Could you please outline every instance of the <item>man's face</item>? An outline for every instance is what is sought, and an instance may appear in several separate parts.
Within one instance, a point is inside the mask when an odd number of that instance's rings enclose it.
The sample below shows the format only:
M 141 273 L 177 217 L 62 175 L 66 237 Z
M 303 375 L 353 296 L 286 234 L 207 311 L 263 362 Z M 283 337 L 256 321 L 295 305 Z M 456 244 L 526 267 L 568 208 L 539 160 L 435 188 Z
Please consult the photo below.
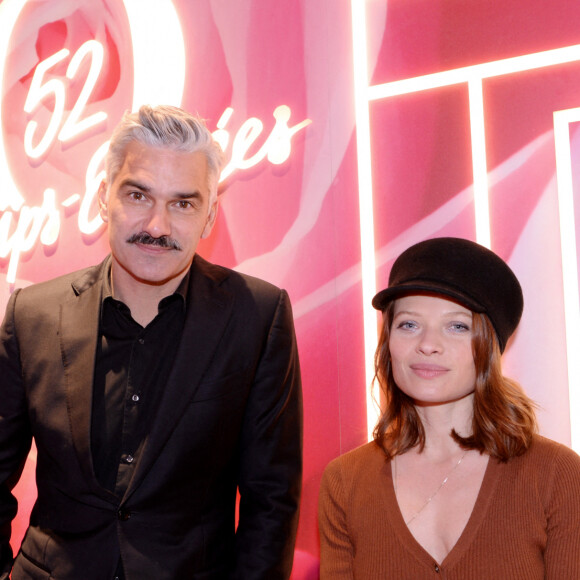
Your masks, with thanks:
M 99 192 L 100 216 L 108 224 L 109 240 L 113 258 L 113 270 L 115 285 L 122 285 L 126 288 L 135 287 L 135 283 L 161 287 L 166 285 L 174 289 L 192 262 L 199 240 L 209 235 L 215 221 L 217 202 L 210 208 L 206 157 L 202 152 L 187 153 L 164 148 L 152 147 L 133 141 L 127 147 L 124 162 L 112 183 L 108 184 L 102 183 Z

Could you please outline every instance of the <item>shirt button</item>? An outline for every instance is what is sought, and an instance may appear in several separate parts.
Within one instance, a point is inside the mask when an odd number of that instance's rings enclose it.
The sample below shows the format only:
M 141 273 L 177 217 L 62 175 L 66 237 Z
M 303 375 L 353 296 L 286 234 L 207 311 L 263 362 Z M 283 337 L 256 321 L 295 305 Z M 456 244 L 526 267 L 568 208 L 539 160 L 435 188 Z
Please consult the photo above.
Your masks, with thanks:
M 436 565 L 435 564 L 434 569 L 436 573 L 440 573 L 440 569 L 438 565 Z
M 135 394 L 133 394 L 131 398 L 133 402 L 137 403 L 140 399 L 139 395 Z
M 134 457 L 130 454 L 128 454 L 125 459 L 126 463 L 132 463 L 134 461 Z
M 131 515 L 131 511 L 125 508 L 122 508 L 118 510 L 118 519 L 121 521 L 126 521 L 130 519 Z
M 142 346 L 145 342 L 145 339 L 143 338 L 139 338 L 138 341 Z

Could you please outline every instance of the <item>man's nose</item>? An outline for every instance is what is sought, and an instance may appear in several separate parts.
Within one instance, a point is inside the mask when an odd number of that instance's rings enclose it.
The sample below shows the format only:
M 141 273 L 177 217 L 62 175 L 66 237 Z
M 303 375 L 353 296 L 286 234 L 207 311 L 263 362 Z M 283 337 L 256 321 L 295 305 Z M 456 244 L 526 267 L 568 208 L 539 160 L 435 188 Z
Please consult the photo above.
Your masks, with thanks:
M 163 236 L 169 236 L 171 232 L 170 216 L 166 207 L 159 204 L 153 206 L 148 214 L 146 222 L 144 225 L 144 230 L 148 232 L 152 236 L 156 238 Z

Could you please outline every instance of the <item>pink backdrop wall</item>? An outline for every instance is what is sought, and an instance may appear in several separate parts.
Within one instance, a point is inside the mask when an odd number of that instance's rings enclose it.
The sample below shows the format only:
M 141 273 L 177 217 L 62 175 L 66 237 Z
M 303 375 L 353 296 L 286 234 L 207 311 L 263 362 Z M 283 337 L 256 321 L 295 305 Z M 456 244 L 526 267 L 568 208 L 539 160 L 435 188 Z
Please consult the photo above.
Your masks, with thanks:
M 316 501 L 321 471 L 330 459 L 367 440 L 364 315 L 369 303 L 364 301 L 359 194 L 364 194 L 359 181 L 369 160 L 372 233 L 373 285 L 384 287 L 393 258 L 412 242 L 442 234 L 481 239 L 474 200 L 473 97 L 466 76 L 477 73 L 481 87 L 491 247 L 509 262 L 523 282 L 526 306 L 522 325 L 506 355 L 506 368 L 539 403 L 542 432 L 569 445 L 572 441 L 570 406 L 574 369 L 565 350 L 573 337 L 577 299 L 565 308 L 565 298 L 577 289 L 575 219 L 580 210 L 572 195 L 570 211 L 563 211 L 564 186 L 556 171 L 566 157 L 556 155 L 554 112 L 580 108 L 580 6 L 576 1 L 482 0 L 301 0 L 274 3 L 270 0 L 155 0 L 0 0 L 1 139 L 0 144 L 0 308 L 13 289 L 100 261 L 108 249 L 92 197 L 100 168 L 97 155 L 123 111 L 143 102 L 166 100 L 203 115 L 213 131 L 228 106 L 234 110 L 225 127 L 230 137 L 226 152 L 240 164 L 260 153 L 275 125 L 274 112 L 281 104 L 290 107 L 290 117 L 278 130 L 311 120 L 295 132 L 277 133 L 286 149 L 280 160 L 265 158 L 249 168 L 236 169 L 222 184 L 221 208 L 215 231 L 198 251 L 208 259 L 264 278 L 287 289 L 293 301 L 303 373 L 305 408 L 305 459 L 304 494 L 298 548 L 306 559 L 317 556 Z M 565 128 L 573 191 L 579 191 L 580 132 L 573 111 Z M 15 527 L 15 543 L 22 534 L 34 488 L 32 455 L 18 489 L 23 508 Z M 572 46 L 564 64 L 560 53 L 549 53 L 546 63 L 498 74 L 508 59 Z M 96 124 L 70 137 L 57 135 L 88 93 L 76 123 L 90 117 Z M 264 128 L 247 149 L 239 149 L 250 118 L 261 119 Z M 463 71 L 455 82 L 430 88 L 428 75 L 459 69 Z M 391 82 L 419 77 L 416 86 L 399 95 Z M 562 217 L 572 218 L 572 235 L 561 240 Z M 74 72 L 70 64 L 82 46 L 89 51 Z M 365 33 L 364 47 L 353 43 L 353 29 Z M 367 115 L 369 136 L 354 122 Z M 48 67 L 51 57 L 64 48 L 71 51 Z M 103 66 L 97 66 L 99 55 L 91 40 L 103 46 Z M 565 274 L 571 271 L 576 282 L 566 291 Z M 370 158 L 356 155 L 365 142 L 370 148 Z M 142 32 L 148 41 L 141 49 L 137 38 Z M 27 145 L 31 121 L 38 124 Z M 489 69 L 465 69 L 491 62 Z M 571 251 L 563 269 L 563 248 Z M 41 144 L 55 126 L 55 137 Z M 362 24 L 355 19 L 358 12 L 367 18 Z

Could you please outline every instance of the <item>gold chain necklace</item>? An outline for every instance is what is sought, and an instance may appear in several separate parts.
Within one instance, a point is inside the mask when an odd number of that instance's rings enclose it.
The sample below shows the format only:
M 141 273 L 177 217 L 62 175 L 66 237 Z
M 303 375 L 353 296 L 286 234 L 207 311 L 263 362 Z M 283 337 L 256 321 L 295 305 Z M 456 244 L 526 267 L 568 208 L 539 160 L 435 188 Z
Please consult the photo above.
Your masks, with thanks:
M 445 485 L 452 474 L 459 466 L 466 455 L 468 451 L 465 451 L 461 456 L 457 462 L 452 468 L 446 475 L 441 483 L 432 495 L 430 495 L 418 511 L 407 521 L 404 522 L 408 526 L 412 523 L 427 506 Z M 397 491 L 397 465 L 396 461 L 397 457 L 396 455 L 393 461 L 395 474 L 394 475 L 394 481 L 395 495 Z

